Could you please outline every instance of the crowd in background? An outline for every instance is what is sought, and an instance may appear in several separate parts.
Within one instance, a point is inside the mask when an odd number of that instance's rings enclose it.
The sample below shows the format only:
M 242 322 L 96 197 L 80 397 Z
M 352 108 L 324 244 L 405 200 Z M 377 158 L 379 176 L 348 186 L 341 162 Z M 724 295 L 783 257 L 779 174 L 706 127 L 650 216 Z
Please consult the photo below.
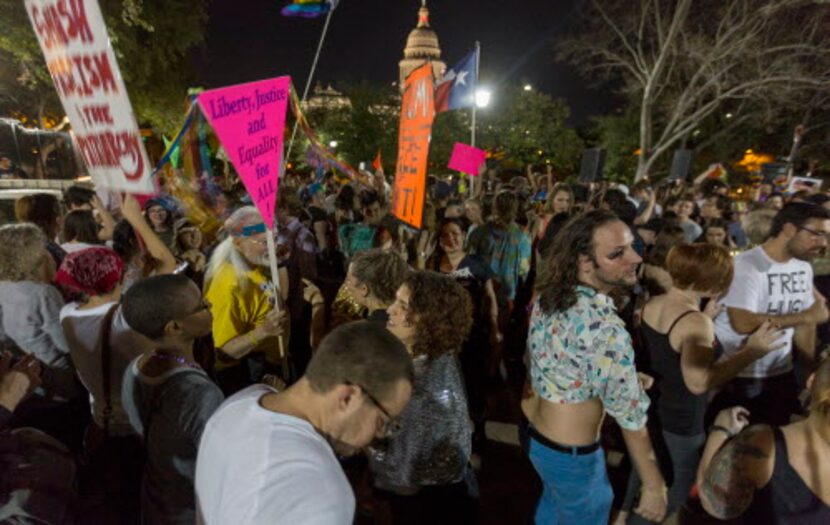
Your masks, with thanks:
M 422 228 L 404 224 L 390 213 L 391 185 L 381 171 L 350 182 L 325 174 L 287 174 L 280 185 L 273 233 L 242 191 L 228 192 L 229 212 L 218 234 L 206 234 L 188 218 L 188 208 L 169 195 L 145 200 L 73 186 L 60 199 L 48 194 L 28 194 L 15 204 L 17 223 L 0 226 L 0 517 L 38 523 L 265 523 L 273 511 L 313 523 L 350 523 L 357 511 L 379 523 L 474 523 L 477 519 L 477 472 L 487 440 L 488 396 L 515 373 L 528 379 L 522 396 L 522 443 L 543 484 L 536 523 L 601 523 L 613 514 L 618 523 L 654 523 L 674 514 L 696 517 L 779 516 L 774 523 L 829 523 L 830 519 L 830 366 L 820 356 L 830 339 L 824 296 L 830 291 L 830 261 L 825 254 L 830 227 L 830 195 L 820 192 L 778 193 L 770 183 L 737 188 L 718 179 L 658 184 L 566 183 L 528 169 L 524 174 L 490 171 L 472 179 L 429 177 Z M 356 505 L 342 471 L 319 484 L 308 472 L 279 459 L 297 453 L 321 469 L 332 462 L 329 448 L 271 450 L 258 425 L 258 405 L 312 422 L 292 432 L 310 432 L 337 454 L 361 496 Z M 358 394 L 375 408 L 370 430 L 311 412 L 320 395 L 340 388 L 344 408 Z M 601 447 L 625 449 L 633 465 L 627 486 L 612 495 Z M 274 455 L 274 470 L 257 473 L 261 455 Z M 551 450 L 586 462 L 558 463 Z M 269 246 L 274 241 L 278 275 L 272 275 Z M 576 417 L 557 403 L 589 411 Z M 575 420 L 595 422 L 581 435 Z

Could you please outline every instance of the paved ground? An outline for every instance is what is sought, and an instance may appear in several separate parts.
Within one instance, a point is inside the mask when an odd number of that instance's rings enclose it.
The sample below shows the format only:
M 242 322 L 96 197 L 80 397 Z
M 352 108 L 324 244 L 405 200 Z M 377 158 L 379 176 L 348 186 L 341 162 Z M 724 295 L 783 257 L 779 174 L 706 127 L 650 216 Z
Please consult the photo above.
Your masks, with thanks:
M 541 484 L 531 464 L 519 447 L 517 428 L 520 418 L 518 397 L 522 379 L 513 371 L 508 374 L 510 385 L 506 382 L 495 388 L 488 399 L 488 420 L 486 430 L 488 441 L 481 452 L 482 464 L 477 474 L 481 495 L 479 510 L 479 525 L 522 525 L 532 523 L 534 507 L 541 490 Z M 617 499 L 623 494 L 628 474 L 628 466 L 623 454 L 605 447 L 609 465 L 609 474 Z M 667 525 L 704 525 L 725 523 L 696 513 L 666 521 Z M 359 506 L 369 504 L 371 491 L 364 488 L 356 488 Z M 358 525 L 383 525 L 385 521 L 364 515 L 357 520 Z M 362 478 L 356 483 L 357 487 L 369 480 Z M 611 441 L 611 448 L 623 448 L 614 445 L 613 435 Z

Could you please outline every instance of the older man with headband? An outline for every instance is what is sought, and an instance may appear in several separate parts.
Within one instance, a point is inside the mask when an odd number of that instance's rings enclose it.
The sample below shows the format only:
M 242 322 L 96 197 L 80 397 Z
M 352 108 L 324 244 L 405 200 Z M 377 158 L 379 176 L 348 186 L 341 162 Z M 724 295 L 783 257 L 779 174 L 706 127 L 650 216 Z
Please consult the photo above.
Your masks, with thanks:
M 227 396 L 261 379 L 267 365 L 275 366 L 281 363 L 280 347 L 277 338 L 282 335 L 287 316 L 284 310 L 275 308 L 278 298 L 270 276 L 267 240 L 268 232 L 260 214 L 254 206 L 246 206 L 235 211 L 227 220 L 224 227 L 229 236 L 217 246 L 210 259 L 205 278 L 205 297 L 212 305 L 214 346 L 218 350 L 216 363 L 217 381 Z M 280 290 L 287 291 L 287 284 L 281 277 Z

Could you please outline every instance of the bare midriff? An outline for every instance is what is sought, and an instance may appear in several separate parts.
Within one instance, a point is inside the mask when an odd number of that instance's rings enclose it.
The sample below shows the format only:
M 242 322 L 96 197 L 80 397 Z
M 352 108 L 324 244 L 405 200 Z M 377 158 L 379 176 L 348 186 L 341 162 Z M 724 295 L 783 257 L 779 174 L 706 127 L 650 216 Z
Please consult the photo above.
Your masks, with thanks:
M 584 402 L 571 404 L 555 403 L 543 400 L 537 394 L 524 399 L 522 403 L 522 409 L 525 415 L 538 432 L 550 440 L 563 445 L 572 446 L 581 446 L 593 444 L 599 440 L 599 434 L 604 415 L 603 405 L 598 399 L 592 398 Z

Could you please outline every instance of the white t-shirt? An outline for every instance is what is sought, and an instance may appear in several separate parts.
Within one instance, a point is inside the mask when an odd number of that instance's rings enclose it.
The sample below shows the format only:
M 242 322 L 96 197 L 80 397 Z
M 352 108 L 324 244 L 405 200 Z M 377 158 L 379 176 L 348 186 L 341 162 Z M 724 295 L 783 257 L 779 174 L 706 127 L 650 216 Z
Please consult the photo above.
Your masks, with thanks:
M 350 525 L 354 520 L 355 499 L 347 479 L 330 445 L 307 421 L 260 407 L 259 398 L 273 390 L 263 385 L 254 385 L 227 399 L 207 423 L 200 444 L 196 469 L 197 522 L 209 525 L 244 525 L 284 523 L 294 525 Z
M 813 272 L 810 263 L 793 258 L 784 264 L 771 260 L 762 247 L 758 246 L 737 256 L 734 261 L 735 268 L 733 281 L 727 294 L 722 301 L 723 306 L 742 309 L 757 313 L 779 315 L 797 313 L 807 309 L 814 303 L 813 286 Z M 785 335 L 786 346 L 755 361 L 739 373 L 739 377 L 763 378 L 775 376 L 792 371 L 792 341 L 794 328 L 786 328 Z M 742 347 L 747 335 L 734 332 L 725 309 L 715 320 L 716 335 L 724 349 L 724 355 L 734 354 Z
M 108 303 L 89 309 L 80 309 L 77 301 L 66 305 L 60 310 L 60 320 L 78 376 L 89 392 L 93 418 L 97 425 L 103 426 L 104 399 L 101 354 L 101 338 L 104 318 L 114 303 Z M 114 435 L 129 435 L 134 433 L 130 425 L 121 403 L 122 382 L 125 370 L 132 360 L 153 347 L 153 343 L 144 336 L 132 330 L 127 323 L 119 305 L 113 316 L 110 334 L 111 361 L 110 390 L 112 412 L 109 432 Z

